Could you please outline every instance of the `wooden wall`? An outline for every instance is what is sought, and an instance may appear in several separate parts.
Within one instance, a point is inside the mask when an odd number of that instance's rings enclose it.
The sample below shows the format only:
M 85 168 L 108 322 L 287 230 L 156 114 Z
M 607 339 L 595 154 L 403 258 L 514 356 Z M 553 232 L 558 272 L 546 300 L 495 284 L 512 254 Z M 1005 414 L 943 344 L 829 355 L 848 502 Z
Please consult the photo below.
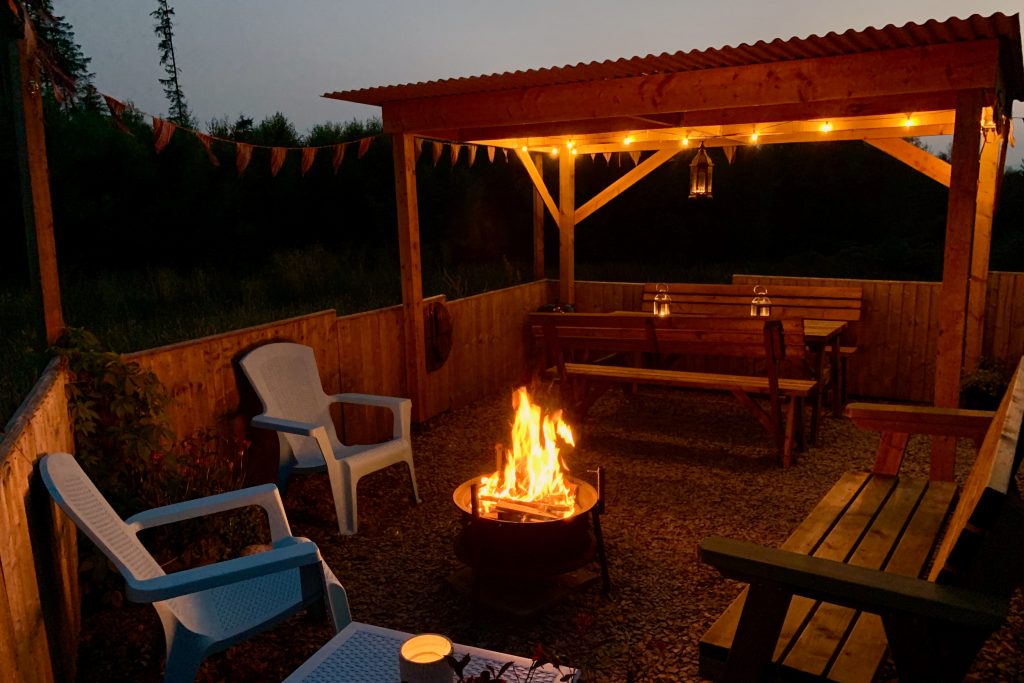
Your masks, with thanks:
M 74 680 L 80 621 L 80 604 L 77 576 L 77 550 L 75 526 L 54 504 L 35 472 L 35 462 L 46 452 L 72 452 L 72 435 L 65 393 L 66 373 L 55 359 L 50 365 L 31 393 L 7 425 L 0 446 L 0 680 L 36 683 Z

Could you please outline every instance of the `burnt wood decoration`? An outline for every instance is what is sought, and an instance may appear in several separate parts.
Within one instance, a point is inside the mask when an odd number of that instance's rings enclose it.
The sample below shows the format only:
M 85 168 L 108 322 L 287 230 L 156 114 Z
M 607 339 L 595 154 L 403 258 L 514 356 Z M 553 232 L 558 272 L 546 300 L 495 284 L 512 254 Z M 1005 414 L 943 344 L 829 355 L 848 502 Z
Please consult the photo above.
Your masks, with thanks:
M 426 367 L 428 372 L 434 372 L 443 367 L 452 350 L 452 318 L 443 301 L 425 302 L 423 312 L 425 329 Z

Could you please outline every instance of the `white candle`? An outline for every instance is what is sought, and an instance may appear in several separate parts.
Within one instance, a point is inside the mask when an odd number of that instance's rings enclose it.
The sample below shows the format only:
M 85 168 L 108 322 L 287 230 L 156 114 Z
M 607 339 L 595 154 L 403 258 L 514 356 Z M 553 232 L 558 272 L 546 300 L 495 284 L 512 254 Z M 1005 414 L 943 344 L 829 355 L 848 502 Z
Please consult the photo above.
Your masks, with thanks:
M 420 634 L 412 637 L 403 643 L 400 649 L 400 668 L 401 680 L 405 683 L 451 683 L 455 674 L 444 658 L 453 653 L 452 642 L 447 638 L 438 634 Z

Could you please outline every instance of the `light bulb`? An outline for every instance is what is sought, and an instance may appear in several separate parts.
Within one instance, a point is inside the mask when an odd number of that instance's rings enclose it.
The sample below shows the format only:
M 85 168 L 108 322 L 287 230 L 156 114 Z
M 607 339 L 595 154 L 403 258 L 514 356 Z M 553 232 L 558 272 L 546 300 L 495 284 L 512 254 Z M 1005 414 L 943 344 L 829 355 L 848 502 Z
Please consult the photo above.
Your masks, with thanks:
M 569 150 L 574 148 L 576 144 L 574 140 L 571 140 L 567 141 L 566 146 Z
M 827 121 L 822 124 L 821 124 L 820 128 L 821 132 L 826 133 L 830 132 L 832 129 L 832 124 L 829 122 L 831 121 Z
M 558 156 L 559 151 L 557 147 L 553 147 L 551 151 L 551 156 Z
M 689 146 L 689 138 L 688 136 L 681 139 L 681 144 L 684 148 Z
M 908 114 L 902 125 L 906 128 L 910 128 L 914 123 L 912 116 Z
M 528 147 L 525 145 L 524 144 L 521 148 L 521 151 L 525 153 L 526 152 L 528 151 Z
M 623 141 L 625 145 L 630 145 L 633 141 L 633 137 L 631 136 L 626 136 Z
M 752 143 L 756 143 L 758 141 L 759 135 L 757 132 L 751 133 L 750 140 Z

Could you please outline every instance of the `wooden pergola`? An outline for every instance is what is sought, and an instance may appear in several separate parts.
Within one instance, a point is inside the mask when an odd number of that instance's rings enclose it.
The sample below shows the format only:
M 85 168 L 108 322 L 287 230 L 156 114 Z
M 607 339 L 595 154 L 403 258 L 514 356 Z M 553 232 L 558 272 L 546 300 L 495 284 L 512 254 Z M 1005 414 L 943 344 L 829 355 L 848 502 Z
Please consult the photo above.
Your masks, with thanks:
M 426 381 L 415 163 L 415 136 L 513 149 L 535 185 L 534 215 L 535 273 L 543 275 L 542 227 L 545 209 L 556 220 L 560 239 L 560 301 L 574 302 L 574 237 L 576 225 L 673 156 L 703 143 L 708 147 L 861 139 L 949 187 L 934 401 L 937 406 L 957 406 L 962 366 L 974 366 L 980 354 L 992 218 L 1004 165 L 1012 102 L 1024 95 L 1019 17 L 996 14 L 819 36 L 535 70 L 327 93 L 326 97 L 382 107 L 383 129 L 393 137 L 409 391 L 416 405 Z M 652 151 L 651 155 L 580 207 L 574 201 L 576 153 Z M 953 134 L 952 162 L 944 161 L 906 141 L 905 137 Z M 542 159 L 556 153 L 559 175 L 557 202 L 543 182 Z

